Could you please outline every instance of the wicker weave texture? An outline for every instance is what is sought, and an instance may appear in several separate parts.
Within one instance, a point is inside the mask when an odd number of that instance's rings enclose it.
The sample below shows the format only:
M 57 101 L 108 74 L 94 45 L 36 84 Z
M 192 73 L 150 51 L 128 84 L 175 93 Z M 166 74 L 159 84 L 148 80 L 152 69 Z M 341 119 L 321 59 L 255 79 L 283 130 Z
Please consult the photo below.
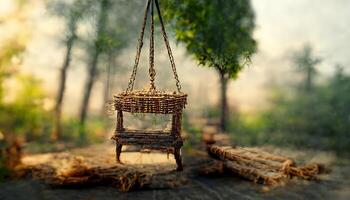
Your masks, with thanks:
M 130 93 L 122 93 L 114 96 L 115 109 L 127 112 L 136 113 L 147 113 L 168 114 L 173 114 L 182 112 L 186 105 L 187 101 L 187 94 L 159 93 L 135 92 Z

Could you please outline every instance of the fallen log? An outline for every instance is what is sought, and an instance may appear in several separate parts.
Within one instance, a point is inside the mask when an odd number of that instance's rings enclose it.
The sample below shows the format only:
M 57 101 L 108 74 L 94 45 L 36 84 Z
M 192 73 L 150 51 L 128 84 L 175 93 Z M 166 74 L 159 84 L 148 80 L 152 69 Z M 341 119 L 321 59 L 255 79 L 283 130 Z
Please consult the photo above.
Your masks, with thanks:
M 282 156 L 277 156 L 257 148 L 249 148 L 225 146 L 210 145 L 207 149 L 209 155 L 221 161 L 224 169 L 243 178 L 247 179 L 254 182 L 269 185 L 274 185 L 282 182 L 290 178 L 295 177 L 307 180 L 316 180 L 318 174 L 324 173 L 326 170 L 324 166 L 320 164 L 311 164 L 301 167 L 296 165 L 295 161 L 290 158 Z

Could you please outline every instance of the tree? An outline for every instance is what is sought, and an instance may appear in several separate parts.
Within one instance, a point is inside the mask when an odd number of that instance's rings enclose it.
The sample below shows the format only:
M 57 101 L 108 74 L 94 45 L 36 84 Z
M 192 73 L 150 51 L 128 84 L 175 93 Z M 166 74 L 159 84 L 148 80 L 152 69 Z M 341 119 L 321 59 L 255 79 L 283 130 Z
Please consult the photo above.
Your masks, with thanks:
M 53 9 L 52 12 L 57 15 L 64 17 L 66 22 L 66 38 L 64 42 L 66 49 L 64 60 L 61 69 L 60 67 L 59 83 L 57 95 L 56 99 L 55 112 L 54 121 L 55 119 L 53 131 L 51 137 L 52 140 L 55 141 L 59 138 L 61 131 L 61 117 L 64 95 L 66 87 L 67 72 L 68 72 L 70 65 L 72 56 L 72 52 L 73 46 L 77 38 L 76 32 L 78 23 L 83 17 L 84 13 L 91 3 L 88 1 L 76 0 L 70 5 L 61 2 L 51 5 Z
M 5 93 L 4 92 L 3 83 L 5 79 L 11 77 L 11 75 L 15 74 L 16 71 L 19 65 L 22 61 L 22 55 L 26 48 L 25 43 L 18 40 L 18 34 L 13 38 L 9 39 L 6 41 L 2 42 L 2 47 L 0 50 L 0 104 Z M 14 62 L 15 59 L 15 64 Z
M 270 107 L 265 111 L 259 120 L 263 125 L 260 130 L 253 131 L 254 137 L 258 140 L 280 145 L 291 145 L 298 148 L 306 148 L 328 150 L 335 151 L 340 154 L 349 156 L 348 148 L 350 144 L 349 136 L 350 125 L 349 121 L 350 105 L 350 75 L 344 71 L 342 66 L 338 65 L 334 74 L 326 78 L 321 82 L 311 84 L 311 92 L 306 92 L 304 80 L 296 83 L 298 87 L 289 88 L 278 86 L 274 89 L 274 93 Z M 260 132 L 258 136 L 255 135 L 256 132 Z M 318 57 L 313 55 L 312 58 Z
M 105 87 L 109 89 L 108 82 L 108 78 L 111 78 L 109 73 L 113 73 L 116 69 L 115 60 L 118 56 L 120 51 L 127 46 L 128 42 L 136 33 L 136 25 L 139 21 L 139 16 L 143 13 L 138 12 L 140 7 L 144 6 L 142 1 L 136 1 L 120 0 L 116 1 L 104 0 L 91 0 L 99 4 L 96 10 L 97 15 L 92 16 L 97 18 L 95 27 L 96 37 L 93 41 L 91 46 L 90 37 L 86 42 L 90 60 L 88 64 L 88 77 L 85 86 L 83 99 L 80 110 L 80 127 L 81 125 L 80 135 L 81 139 L 84 139 L 85 131 L 84 127 L 88 112 L 88 106 L 93 85 L 102 73 L 106 73 Z
M 104 51 L 105 45 L 106 43 L 110 42 L 110 38 L 108 36 L 105 31 L 107 22 L 108 15 L 108 11 L 110 7 L 110 0 L 101 0 L 99 6 L 99 11 L 96 28 L 97 35 L 94 44 L 94 48 L 90 49 L 90 53 L 91 59 L 89 63 L 88 74 L 87 80 L 85 86 L 83 98 L 80 111 L 80 128 L 81 126 L 80 135 L 80 139 L 85 141 L 85 123 L 87 114 L 87 110 L 91 94 L 91 92 L 97 76 L 97 67 L 100 54 Z
M 131 13 L 129 10 L 128 14 L 119 12 L 117 16 L 112 16 L 111 19 L 112 23 L 106 28 L 106 32 L 110 38 L 108 43 L 105 46 L 106 62 L 103 70 L 99 71 L 104 74 L 105 81 L 104 82 L 104 95 L 103 93 L 104 98 L 102 112 L 102 117 L 105 112 L 105 102 L 109 101 L 110 95 L 110 89 L 113 84 L 112 76 L 114 75 L 116 71 L 121 70 L 119 66 L 117 70 L 116 59 L 123 48 L 127 46 L 127 42 L 133 34 L 128 33 L 128 31 L 132 30 L 131 23 L 125 23 L 126 20 L 130 19 L 130 16 L 127 16 Z M 124 26 L 116 26 L 116 24 L 124 24 Z M 129 9 L 124 9 L 125 11 Z M 127 17 L 127 19 L 124 18 Z
M 198 61 L 200 65 L 207 66 L 213 68 L 217 71 L 220 78 L 221 105 L 220 108 L 221 112 L 220 125 L 222 131 L 226 131 L 228 118 L 227 91 L 227 85 L 230 79 L 236 78 L 238 73 L 250 59 L 251 55 L 256 51 L 256 42 L 252 37 L 253 31 L 255 26 L 254 19 L 254 13 L 249 0 L 233 0 L 229 1 L 217 0 L 184 0 L 180 3 L 176 0 L 163 1 L 163 5 L 166 11 L 166 18 L 174 20 L 175 35 L 177 40 L 184 43 L 189 53 L 193 54 Z
M 300 52 L 296 52 L 293 57 L 293 60 L 301 72 L 304 73 L 305 79 L 304 83 L 304 88 L 306 92 L 310 92 L 312 90 L 314 77 L 317 73 L 315 66 L 319 64 L 322 60 L 321 58 L 317 57 L 314 56 L 312 52 L 312 47 L 308 44 L 306 44 Z

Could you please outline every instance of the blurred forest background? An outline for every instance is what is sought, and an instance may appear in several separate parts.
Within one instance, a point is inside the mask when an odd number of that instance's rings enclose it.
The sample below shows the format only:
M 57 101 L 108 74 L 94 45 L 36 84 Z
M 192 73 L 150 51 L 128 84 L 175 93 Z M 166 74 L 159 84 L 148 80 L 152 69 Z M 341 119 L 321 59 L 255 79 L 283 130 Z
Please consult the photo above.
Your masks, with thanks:
M 308 1 L 296 0 L 278 1 L 270 0 L 266 1 L 252 0 L 247 8 L 243 6 L 237 9 L 251 9 L 249 16 L 249 31 L 254 39 L 244 52 L 249 52 L 249 64 L 226 75 L 218 76 L 215 69 L 204 67 L 211 65 L 198 57 L 186 39 L 191 33 L 181 28 L 181 16 L 181 12 L 191 7 L 191 1 L 172 1 L 168 4 L 160 0 L 164 11 L 179 76 L 183 86 L 183 91 L 189 94 L 189 100 L 184 119 L 183 128 L 188 137 L 186 144 L 188 149 L 200 142 L 201 136 L 208 126 L 217 127 L 215 131 L 227 133 L 234 144 L 243 145 L 270 145 L 304 149 L 317 149 L 334 152 L 340 156 L 348 157 L 350 150 L 350 59 L 349 55 L 350 25 L 348 21 L 350 5 L 349 1 Z M 6 151 L 11 146 L 22 146 L 26 153 L 57 151 L 82 145 L 108 141 L 114 130 L 114 119 L 106 114 L 105 102 L 111 99 L 113 95 L 125 89 L 131 72 L 145 1 L 130 0 L 1 0 L 0 5 L 0 141 L 1 155 L 0 166 L 11 165 L 8 161 L 12 151 Z M 161 89 L 175 89 L 167 56 L 158 26 L 156 33 L 156 57 L 157 83 Z M 140 72 L 137 76 L 137 86 L 142 87 L 147 83 L 147 49 L 141 59 Z M 215 25 L 230 27 L 224 19 Z M 221 90 L 226 90 L 228 94 L 223 97 Z M 214 30 L 208 34 L 219 34 Z M 229 39 L 225 38 L 225 43 L 230 43 Z M 224 102 L 228 106 L 221 109 Z M 2 166 L 1 173 L 6 173 Z M 146 41 L 144 50 L 148 46 Z

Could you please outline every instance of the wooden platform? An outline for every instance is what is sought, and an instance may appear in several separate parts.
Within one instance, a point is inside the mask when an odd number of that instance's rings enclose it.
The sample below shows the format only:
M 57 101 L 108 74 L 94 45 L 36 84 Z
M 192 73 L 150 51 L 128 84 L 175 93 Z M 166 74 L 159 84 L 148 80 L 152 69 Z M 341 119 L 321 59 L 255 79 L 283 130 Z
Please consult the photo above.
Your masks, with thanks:
M 120 144 L 123 145 L 139 145 L 144 149 L 169 149 L 170 153 L 172 153 L 174 148 L 178 146 L 182 146 L 183 142 L 182 139 L 173 134 L 172 135 L 170 129 L 169 131 L 165 130 L 166 131 L 160 130 L 136 130 L 126 129 L 121 132 L 116 132 L 114 136 L 112 138 Z

